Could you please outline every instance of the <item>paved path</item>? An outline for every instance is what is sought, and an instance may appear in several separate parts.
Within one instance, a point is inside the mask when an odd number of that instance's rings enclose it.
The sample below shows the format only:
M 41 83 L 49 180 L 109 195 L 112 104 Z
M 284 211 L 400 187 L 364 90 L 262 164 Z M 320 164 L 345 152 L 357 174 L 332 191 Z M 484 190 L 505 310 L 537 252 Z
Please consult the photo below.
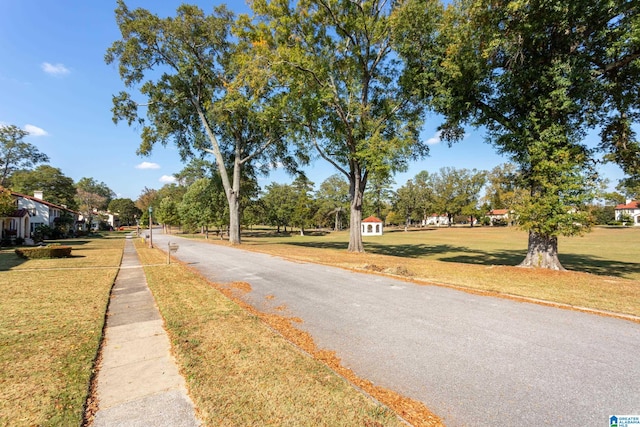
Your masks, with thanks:
M 184 380 L 179 373 L 170 351 L 170 342 L 163 326 L 163 322 L 147 283 L 132 242 L 127 238 L 120 271 L 117 276 L 109 306 L 104 345 L 102 352 L 102 361 L 97 378 L 97 390 L 99 406 L 93 425 L 97 427 L 135 426 L 146 427 L 190 427 L 200 425 L 195 417 L 193 405 L 187 394 Z
M 167 249 L 167 241 L 180 244 L 176 257 L 192 265 L 212 280 L 220 282 L 247 281 L 254 289 L 244 298 L 259 309 L 270 310 L 285 304 L 289 314 L 303 319 L 301 327 L 311 334 L 320 348 L 334 350 L 345 365 L 362 377 L 423 402 L 450 426 L 606 426 L 610 414 L 640 414 L 640 323 L 497 298 L 474 295 L 437 286 L 421 286 L 381 276 L 356 273 L 320 265 L 288 261 L 262 254 L 165 235 L 154 232 L 154 245 Z

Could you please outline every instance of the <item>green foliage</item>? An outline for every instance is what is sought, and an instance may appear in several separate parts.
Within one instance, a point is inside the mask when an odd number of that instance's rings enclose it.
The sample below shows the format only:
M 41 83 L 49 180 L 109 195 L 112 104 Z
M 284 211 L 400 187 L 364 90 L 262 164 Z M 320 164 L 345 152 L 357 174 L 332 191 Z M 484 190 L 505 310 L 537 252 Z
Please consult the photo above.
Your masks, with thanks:
M 638 119 L 640 62 L 639 14 L 630 1 L 593 2 L 588 0 L 566 1 L 459 0 L 446 9 L 443 25 L 436 41 L 443 47 L 436 74 L 423 65 L 431 56 L 422 54 L 419 49 L 402 44 L 401 52 L 414 70 L 409 76 L 412 82 L 422 89 L 432 106 L 447 118 L 441 129 L 444 140 L 454 142 L 462 137 L 466 125 L 485 128 L 489 142 L 518 165 L 521 185 L 529 194 L 519 205 L 520 225 L 540 237 L 528 240 L 545 246 L 544 239 L 548 239 L 551 248 L 559 235 L 572 235 L 588 230 L 589 220 L 585 206 L 594 196 L 597 178 L 592 168 L 595 153 L 583 143 L 588 128 L 602 126 L 602 143 L 599 148 L 631 175 L 639 173 L 640 150 L 630 126 L 631 122 Z M 429 12 L 424 0 L 409 0 L 405 7 L 413 11 L 404 18 L 420 26 Z
M 141 216 L 142 212 L 135 204 L 131 199 L 125 198 L 112 199 L 108 206 L 108 210 L 113 213 L 117 213 L 121 225 L 130 225 L 135 224 L 135 220 Z
M 526 190 L 522 188 L 522 183 L 520 174 L 517 169 L 517 165 L 510 163 L 506 163 L 495 167 L 486 174 L 487 184 L 483 201 L 492 209 L 513 209 L 518 205 L 522 204 L 522 200 L 526 197 Z
M 49 161 L 48 156 L 40 152 L 34 145 L 22 141 L 29 133 L 21 129 L 14 125 L 0 125 L 0 186 L 7 186 L 8 180 L 14 171 L 22 169 L 28 169 L 40 163 L 45 163 Z
M 180 218 L 178 209 L 178 205 L 176 201 L 169 197 L 164 197 L 161 201 L 157 209 L 155 209 L 152 215 L 154 216 L 156 221 L 163 224 L 167 225 L 172 226 L 180 224 Z
M 17 205 L 16 201 L 13 197 L 10 190 L 0 186 L 0 217 L 5 216 L 13 212 L 17 209 Z
M 266 41 L 273 43 L 277 51 L 279 76 L 285 83 L 291 95 L 286 99 L 295 131 L 299 134 L 299 141 L 309 148 L 313 148 L 349 180 L 351 201 L 351 235 L 349 251 L 363 252 L 360 224 L 363 195 L 370 177 L 376 175 L 383 179 L 394 172 L 405 169 L 409 161 L 427 154 L 428 146 L 419 140 L 422 106 L 414 91 L 404 89 L 400 80 L 403 65 L 393 53 L 391 23 L 396 4 L 377 0 L 367 0 L 359 2 L 323 1 L 318 3 L 298 2 L 294 5 L 284 2 L 254 1 L 253 9 L 267 26 Z
M 448 214 L 450 226 L 454 217 L 460 215 L 477 217 L 480 213 L 479 206 L 479 194 L 485 183 L 486 172 L 482 171 L 446 167 L 440 169 L 438 174 L 434 174 L 431 179 L 431 184 L 433 191 L 433 207 L 435 212 L 441 214 Z
M 274 182 L 265 187 L 265 193 L 262 198 L 263 203 L 265 208 L 267 221 L 271 225 L 277 226 L 277 231 L 280 232 L 280 227 L 284 227 L 286 232 L 286 227 L 290 225 L 294 214 L 295 204 L 295 194 L 292 186 L 285 184 L 279 184 Z
M 15 253 L 20 257 L 26 259 L 35 259 L 58 258 L 66 258 L 71 256 L 72 247 L 68 246 L 56 245 L 49 245 L 49 246 L 29 248 L 19 248 L 15 249 Z
M 342 229 L 342 220 L 346 218 L 349 210 L 349 184 L 341 174 L 335 174 L 330 176 L 322 182 L 315 196 L 318 207 L 315 217 L 315 223 L 321 226 L 327 226 L 332 225 L 335 231 Z
M 252 23 L 247 17 L 239 17 L 233 29 L 234 17 L 224 6 L 215 7 L 210 16 L 194 5 L 181 5 L 176 12 L 176 16 L 163 19 L 144 9 L 131 10 L 120 0 L 116 9 L 116 19 L 123 37 L 109 48 L 105 57 L 107 63 L 118 62 L 120 75 L 129 92 L 122 92 L 114 98 L 113 118 L 115 122 L 124 120 L 130 125 L 137 124 L 143 129 L 138 154 L 149 154 L 157 143 L 175 143 L 183 160 L 210 153 L 214 155 L 217 170 L 221 178 L 228 204 L 231 243 L 240 243 L 240 228 L 242 179 L 268 169 L 280 160 L 284 167 L 293 169 L 293 160 L 288 152 L 282 124 L 281 99 L 283 92 L 275 84 L 263 44 L 257 41 Z M 133 91 L 138 90 L 147 101 L 146 118 L 139 112 L 140 105 L 133 100 Z
M 77 203 L 75 199 L 76 189 L 73 179 L 64 175 L 60 169 L 47 165 L 40 165 L 32 170 L 17 170 L 10 176 L 11 187 L 13 191 L 28 195 L 33 195 L 35 191 L 43 191 L 44 196 L 46 201 L 59 205 L 64 205 L 73 210 L 77 209 Z
M 613 224 L 615 220 L 615 210 L 614 206 L 591 206 L 590 213 L 592 216 L 594 224 L 599 225 L 606 225 Z
M 84 193 L 92 195 L 95 202 L 100 201 L 91 207 L 101 210 L 107 209 L 109 202 L 116 196 L 115 192 L 108 187 L 104 182 L 99 182 L 92 178 L 83 177 L 77 182 L 76 187 L 79 193 Z
M 219 228 L 228 224 L 228 208 L 222 185 L 220 178 L 216 176 L 215 178 L 200 178 L 190 185 L 178 206 L 179 215 L 182 222 L 186 226 L 194 228 L 199 227 L 206 227 L 211 224 L 215 225 Z

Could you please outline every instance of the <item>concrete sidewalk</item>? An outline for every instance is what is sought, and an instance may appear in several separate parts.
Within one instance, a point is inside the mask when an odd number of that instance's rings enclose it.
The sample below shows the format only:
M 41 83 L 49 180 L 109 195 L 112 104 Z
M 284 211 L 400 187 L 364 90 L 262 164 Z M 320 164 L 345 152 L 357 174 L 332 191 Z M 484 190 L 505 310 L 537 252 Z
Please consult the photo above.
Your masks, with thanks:
M 116 279 L 108 311 L 104 344 L 102 352 L 102 360 L 97 377 L 97 393 L 99 409 L 92 424 L 97 427 L 130 426 L 182 426 L 186 427 L 199 426 L 200 422 L 196 419 L 193 404 L 187 394 L 185 382 L 179 372 L 172 356 L 169 339 L 163 327 L 163 321 L 148 286 L 132 241 L 127 238 L 121 267 Z

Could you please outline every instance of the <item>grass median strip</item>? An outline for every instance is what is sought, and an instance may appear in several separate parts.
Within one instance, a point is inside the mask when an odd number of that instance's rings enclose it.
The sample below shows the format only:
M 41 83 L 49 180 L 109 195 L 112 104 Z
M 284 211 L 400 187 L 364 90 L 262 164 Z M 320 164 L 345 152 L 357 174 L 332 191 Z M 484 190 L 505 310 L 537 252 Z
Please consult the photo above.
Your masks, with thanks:
M 45 426 L 80 425 L 94 361 L 100 342 L 110 291 L 115 279 L 122 256 L 124 240 L 120 235 L 107 238 L 97 238 L 63 243 L 73 246 L 72 258 L 56 259 L 22 260 L 11 250 L 0 251 L 0 385 L 0 425 L 21 426 L 41 425 Z
M 571 270 L 563 272 L 515 267 L 526 254 L 526 234 L 512 227 L 485 227 L 476 229 L 464 228 L 450 228 L 416 230 L 412 232 L 397 231 L 365 239 L 366 254 L 347 253 L 348 232 L 331 233 L 327 235 L 283 236 L 255 233 L 245 239 L 242 249 L 253 250 L 281 257 L 336 266 L 365 272 L 391 274 L 419 283 L 439 284 L 498 295 L 503 294 L 640 317 L 640 253 L 636 243 L 640 237 L 640 229 L 595 229 L 592 233 L 579 237 L 561 239 L 561 259 L 565 267 Z M 210 243 L 221 244 L 213 238 Z
M 136 246 L 147 275 L 147 280 L 163 316 L 178 360 L 201 418 L 208 425 L 242 426 L 253 425 L 304 426 L 397 426 L 404 425 L 395 414 L 358 391 L 327 367 L 337 370 L 334 364 L 338 362 L 332 354 L 316 350 L 309 336 L 299 331 L 296 339 L 291 320 L 281 316 L 265 315 L 230 299 L 234 292 L 247 292 L 250 288 L 245 284 L 215 287 L 195 272 L 180 264 L 148 266 L 157 263 L 166 256 L 158 250 L 152 250 L 137 242 Z M 441 422 L 421 405 L 403 398 L 392 392 L 379 389 L 377 397 L 381 402 L 396 404 L 395 410 L 417 426 L 439 426 Z M 283 335 L 294 342 L 318 360 L 297 350 Z M 376 388 L 366 389 L 367 383 L 356 384 L 369 392 Z

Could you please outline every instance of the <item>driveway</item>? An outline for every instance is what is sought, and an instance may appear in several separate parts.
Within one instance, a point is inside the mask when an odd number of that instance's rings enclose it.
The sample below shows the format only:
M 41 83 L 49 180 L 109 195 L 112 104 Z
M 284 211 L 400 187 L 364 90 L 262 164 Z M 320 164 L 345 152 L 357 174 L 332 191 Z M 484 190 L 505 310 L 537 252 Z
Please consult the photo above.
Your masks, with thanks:
M 422 286 L 381 276 L 357 273 L 326 266 L 290 261 L 268 255 L 155 233 L 153 237 L 155 245 L 166 249 L 168 241 L 179 244 L 177 258 L 191 264 L 211 280 L 218 282 L 243 281 L 251 284 L 252 291 L 243 298 L 260 310 L 268 311 L 284 304 L 288 314 L 304 320 L 299 327 L 311 334 L 319 348 L 335 351 L 345 367 L 352 369 L 358 376 L 422 402 L 450 426 L 607 426 L 609 416 L 640 414 L 640 323 L 497 298 L 470 294 L 438 286 Z

